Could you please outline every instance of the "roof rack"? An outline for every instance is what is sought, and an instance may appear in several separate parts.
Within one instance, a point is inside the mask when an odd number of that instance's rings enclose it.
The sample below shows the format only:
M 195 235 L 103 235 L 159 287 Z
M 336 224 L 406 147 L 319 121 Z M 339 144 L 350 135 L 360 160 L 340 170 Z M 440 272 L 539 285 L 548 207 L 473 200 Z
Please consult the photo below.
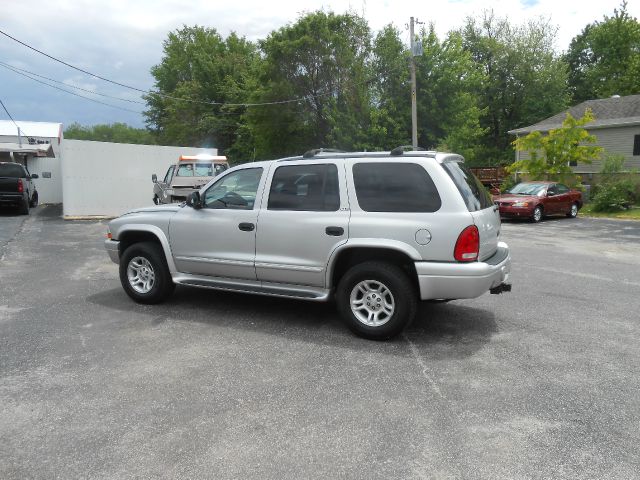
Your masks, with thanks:
M 322 153 L 346 153 L 345 151 L 337 149 L 325 148 L 319 148 L 317 149 L 312 149 L 305 152 L 302 157 L 305 158 L 312 158 L 316 156 L 317 154 Z
M 424 148 L 420 147 L 414 147 L 411 145 L 403 145 L 397 147 L 392 150 L 391 149 L 390 155 L 393 156 L 399 156 L 403 155 L 405 151 L 428 151 Z

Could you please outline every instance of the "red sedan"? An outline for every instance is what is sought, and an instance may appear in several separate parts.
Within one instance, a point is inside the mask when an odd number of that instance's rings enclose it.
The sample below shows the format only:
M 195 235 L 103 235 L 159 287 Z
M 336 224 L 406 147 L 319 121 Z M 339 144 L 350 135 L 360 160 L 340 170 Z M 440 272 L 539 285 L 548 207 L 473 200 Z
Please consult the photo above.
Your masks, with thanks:
M 544 216 L 562 214 L 575 219 L 583 203 L 581 191 L 569 188 L 564 184 L 546 181 L 520 182 L 502 195 L 494 196 L 494 201 L 498 206 L 501 217 L 512 218 L 527 218 L 538 223 Z

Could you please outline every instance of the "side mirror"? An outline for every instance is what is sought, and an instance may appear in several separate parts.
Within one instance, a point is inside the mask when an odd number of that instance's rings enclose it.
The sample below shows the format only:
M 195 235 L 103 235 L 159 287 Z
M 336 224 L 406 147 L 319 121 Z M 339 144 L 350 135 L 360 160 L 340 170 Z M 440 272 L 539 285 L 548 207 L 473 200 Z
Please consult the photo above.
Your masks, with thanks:
M 152 181 L 153 183 L 157 183 L 157 176 L 156 174 L 152 174 Z
M 198 209 L 202 208 L 200 193 L 198 191 L 191 193 L 187 198 L 186 204 L 194 208 L 194 209 Z
M 33 179 L 38 179 L 39 177 L 40 176 L 36 174 L 32 174 L 31 177 Z

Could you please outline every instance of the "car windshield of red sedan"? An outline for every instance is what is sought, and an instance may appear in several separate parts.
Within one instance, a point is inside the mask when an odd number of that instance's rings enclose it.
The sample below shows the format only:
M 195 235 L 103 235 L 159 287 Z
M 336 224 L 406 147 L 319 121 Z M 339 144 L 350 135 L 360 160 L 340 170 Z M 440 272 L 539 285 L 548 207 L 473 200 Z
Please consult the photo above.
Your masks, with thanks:
M 543 194 L 547 186 L 546 184 L 540 184 L 520 183 L 507 191 L 507 193 L 519 195 L 539 195 Z

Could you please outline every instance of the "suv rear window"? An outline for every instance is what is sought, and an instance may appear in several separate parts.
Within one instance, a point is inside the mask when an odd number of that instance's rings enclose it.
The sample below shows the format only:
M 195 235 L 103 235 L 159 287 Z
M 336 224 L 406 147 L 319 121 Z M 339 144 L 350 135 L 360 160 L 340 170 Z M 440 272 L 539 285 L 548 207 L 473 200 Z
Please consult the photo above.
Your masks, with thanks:
M 0 177 L 20 178 L 24 178 L 25 176 L 23 167 L 17 164 L 6 163 L 4 164 L 0 164 Z
M 353 176 L 357 199 L 362 210 L 369 212 L 436 212 L 441 206 L 441 199 L 433 181 L 425 169 L 418 164 L 397 162 L 391 163 L 364 163 L 356 163 L 353 168 Z
M 471 212 L 485 209 L 486 208 L 493 207 L 494 203 L 489 193 L 484 186 L 467 167 L 463 163 L 455 161 L 447 161 L 442 164 L 445 170 L 453 180 L 457 188 L 461 194 L 469 211 Z

